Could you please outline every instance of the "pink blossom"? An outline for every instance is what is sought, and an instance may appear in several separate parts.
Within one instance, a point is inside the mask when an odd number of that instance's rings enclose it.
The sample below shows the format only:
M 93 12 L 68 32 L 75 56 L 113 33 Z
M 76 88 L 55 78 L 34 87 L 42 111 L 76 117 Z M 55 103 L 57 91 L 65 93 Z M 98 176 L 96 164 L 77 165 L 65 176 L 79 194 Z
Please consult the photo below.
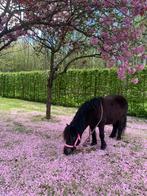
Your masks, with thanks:
M 121 9 L 122 13 L 127 14 L 128 12 L 129 11 L 127 7 L 122 7 Z
M 135 74 L 136 72 L 136 68 L 130 67 L 128 67 L 128 73 L 131 74 Z
M 132 25 L 132 21 L 128 18 L 125 18 L 123 23 L 125 23 L 123 24 L 127 27 L 130 27 Z
M 132 80 L 131 78 L 131 82 L 134 84 L 137 84 L 139 82 L 138 78 L 134 78 Z
M 131 57 L 132 55 L 131 51 L 126 50 L 125 52 L 124 50 L 124 55 L 127 57 Z
M 111 64 L 109 62 L 112 58 L 115 65 L 120 65 L 125 67 L 130 66 L 129 64 L 133 59 L 133 54 L 137 60 L 143 59 L 145 51 L 143 44 L 139 46 L 144 31 L 145 31 L 144 25 L 140 23 L 134 23 L 136 17 L 145 15 L 147 5 L 145 0 L 122 0 L 118 1 L 110 0 L 100 0 L 102 1 L 95 0 L 89 1 L 85 0 L 63 1 L 51 2 L 45 1 L 29 1 L 19 0 L 20 7 L 24 8 L 23 17 L 21 12 L 18 8 L 17 1 L 13 1 L 13 5 L 5 3 L 8 1 L 3 0 L 3 6 L 0 7 L 0 49 L 1 51 L 20 36 L 27 35 L 27 30 L 37 29 L 43 32 L 49 33 L 49 37 L 56 37 L 58 45 L 61 42 L 61 48 L 67 48 L 67 45 L 70 45 L 71 41 L 69 37 L 69 33 L 73 38 L 76 30 L 80 31 L 83 36 L 79 36 L 76 42 L 75 40 L 77 53 L 85 46 L 84 40 L 88 39 L 95 49 L 96 47 L 107 64 Z M 130 72 L 117 70 L 121 78 L 125 78 L 125 75 Z M 29 24 L 24 28 L 19 22 L 18 17 L 22 19 L 24 24 Z M 36 33 L 30 35 L 36 39 Z M 118 58 L 122 58 L 121 62 L 118 62 Z M 5 14 L 4 10 L 10 10 Z M 71 6 L 72 10 L 76 10 L 75 12 L 71 12 Z M 40 37 L 40 41 L 42 44 L 42 38 Z M 77 47 L 77 42 L 81 43 Z M 68 48 L 72 50 L 73 46 Z M 143 68 L 138 68 L 136 71 Z M 44 47 L 46 47 L 45 43 Z M 38 34 L 37 39 L 38 41 Z
M 97 39 L 99 38 L 93 37 L 90 39 L 90 43 L 93 45 L 97 45 L 99 40 Z
M 118 76 L 121 80 L 124 80 L 125 79 L 126 69 L 124 67 L 120 67 L 117 72 Z
M 106 60 L 107 63 L 108 59 L 110 59 L 110 55 L 106 52 L 102 51 L 101 57 L 105 60 Z
M 147 60 L 147 54 L 143 54 L 141 57 L 142 60 Z
M 136 67 L 137 72 L 138 71 L 142 71 L 144 69 L 144 65 L 142 64 L 138 64 Z
M 136 54 L 143 54 L 145 50 L 144 46 L 142 45 L 139 46 L 133 49 L 135 55 Z
M 112 67 L 115 65 L 115 62 L 111 60 L 112 61 L 107 62 L 107 67 L 111 68 Z
M 104 44 L 104 50 L 106 51 L 110 51 L 112 48 L 113 47 L 107 44 Z

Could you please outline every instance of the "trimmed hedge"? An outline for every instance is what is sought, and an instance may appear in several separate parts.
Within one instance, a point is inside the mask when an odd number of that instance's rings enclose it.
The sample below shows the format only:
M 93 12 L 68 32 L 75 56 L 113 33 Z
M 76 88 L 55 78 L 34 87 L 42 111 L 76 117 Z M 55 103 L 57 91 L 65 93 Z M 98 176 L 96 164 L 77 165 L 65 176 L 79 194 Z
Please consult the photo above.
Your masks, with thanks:
M 52 96 L 52 100 L 53 104 L 60 105 L 77 107 L 81 104 L 86 100 L 96 96 L 104 96 L 110 94 L 121 94 L 125 96 L 128 100 L 129 104 L 129 114 L 137 116 L 147 116 L 147 69 L 146 69 L 138 74 L 140 81 L 137 85 L 132 84 L 129 82 L 129 78 L 125 81 L 120 81 L 117 77 L 116 71 L 112 69 L 106 69 L 98 70 L 71 70 L 56 79 L 53 86 Z M 47 82 L 47 72 L 37 71 L 33 72 L 28 72 L 6 73 L 0 73 L 0 96 L 6 97 L 17 98 L 26 100 L 42 102 L 46 102 Z

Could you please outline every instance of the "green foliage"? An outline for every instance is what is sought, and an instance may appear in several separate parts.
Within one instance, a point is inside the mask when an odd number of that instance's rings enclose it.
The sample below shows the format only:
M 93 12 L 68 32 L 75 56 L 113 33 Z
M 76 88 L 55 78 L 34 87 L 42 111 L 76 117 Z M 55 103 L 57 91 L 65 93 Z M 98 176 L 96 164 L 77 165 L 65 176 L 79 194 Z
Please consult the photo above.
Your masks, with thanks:
M 140 81 L 139 83 L 135 85 L 130 83 L 130 79 L 129 77 L 124 81 L 120 81 L 117 77 L 115 69 L 100 69 L 102 70 L 90 69 L 83 70 L 70 70 L 65 74 L 59 76 L 54 82 L 52 93 L 52 104 L 59 105 L 76 107 L 83 103 L 84 101 L 96 96 L 104 96 L 110 94 L 120 94 L 124 95 L 127 99 L 129 103 L 129 114 L 137 116 L 147 116 L 147 69 L 146 69 L 138 74 Z M 6 73 L 0 73 L 0 95 L 4 97 L 10 97 L 33 101 L 42 102 L 46 102 L 47 83 L 47 79 L 48 75 L 47 72 L 39 71 L 35 71 L 33 72 L 28 72 Z
M 34 47 L 36 46 L 36 43 L 33 44 L 33 47 L 28 43 L 21 39 L 21 40 L 17 42 L 12 46 L 0 53 L 0 71 L 4 72 L 8 72 L 25 71 L 40 70 L 44 70 L 48 69 L 49 65 L 48 64 L 49 61 L 47 57 L 45 51 L 44 54 L 40 53 L 36 53 L 33 48 Z
M 44 50 L 41 52 L 37 51 L 37 43 L 35 42 L 32 43 L 33 47 L 32 48 L 31 43 L 32 42 L 28 43 L 24 40 L 22 39 L 18 41 L 13 45 L 7 49 L 0 53 L 0 71 L 5 72 L 11 72 L 24 71 L 43 70 L 48 70 L 50 66 L 49 67 L 50 57 L 50 52 L 46 50 Z M 72 65 L 72 68 L 77 68 L 84 69 L 97 67 L 98 64 L 100 68 L 101 67 L 105 67 L 104 61 L 102 59 L 92 57 L 94 58 L 86 59 L 79 59 L 76 63 L 76 65 Z M 95 50 L 89 47 L 88 51 L 95 54 Z M 82 53 L 74 53 L 73 57 L 79 56 Z M 65 62 L 61 65 L 61 69 L 63 67 Z M 57 56 L 61 58 L 61 54 Z M 71 56 L 70 59 L 68 60 L 71 60 Z M 36 48 L 36 50 L 33 49 Z

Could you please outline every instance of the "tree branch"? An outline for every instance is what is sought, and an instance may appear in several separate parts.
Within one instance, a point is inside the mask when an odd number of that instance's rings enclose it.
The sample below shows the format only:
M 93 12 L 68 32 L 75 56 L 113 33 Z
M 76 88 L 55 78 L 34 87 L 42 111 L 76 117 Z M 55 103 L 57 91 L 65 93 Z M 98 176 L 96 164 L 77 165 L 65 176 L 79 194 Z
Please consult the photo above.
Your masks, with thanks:
M 63 70 L 64 71 L 59 72 L 61 73 L 56 74 L 55 78 L 58 76 L 56 75 L 60 75 L 67 72 L 68 69 L 71 64 L 72 63 L 80 59 L 85 58 L 89 58 L 93 57 L 98 58 L 102 58 L 100 56 L 101 54 L 100 53 L 98 54 L 85 55 L 79 56 L 74 58 L 66 64 Z
M 15 40 L 12 39 L 10 40 L 6 43 L 0 47 L 0 51 L 1 51 L 7 47 L 13 42 L 16 40 L 14 39 Z

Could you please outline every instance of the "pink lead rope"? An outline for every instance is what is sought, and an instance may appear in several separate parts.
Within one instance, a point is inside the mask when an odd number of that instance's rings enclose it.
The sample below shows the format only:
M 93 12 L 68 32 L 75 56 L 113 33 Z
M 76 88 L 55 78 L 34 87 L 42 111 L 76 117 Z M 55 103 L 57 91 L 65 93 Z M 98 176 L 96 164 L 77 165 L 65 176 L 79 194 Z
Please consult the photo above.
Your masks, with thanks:
M 71 148 L 78 146 L 77 145 L 78 140 L 81 140 L 80 134 L 78 134 L 77 138 L 74 144 L 75 145 L 70 145 L 66 144 L 63 146 Z

